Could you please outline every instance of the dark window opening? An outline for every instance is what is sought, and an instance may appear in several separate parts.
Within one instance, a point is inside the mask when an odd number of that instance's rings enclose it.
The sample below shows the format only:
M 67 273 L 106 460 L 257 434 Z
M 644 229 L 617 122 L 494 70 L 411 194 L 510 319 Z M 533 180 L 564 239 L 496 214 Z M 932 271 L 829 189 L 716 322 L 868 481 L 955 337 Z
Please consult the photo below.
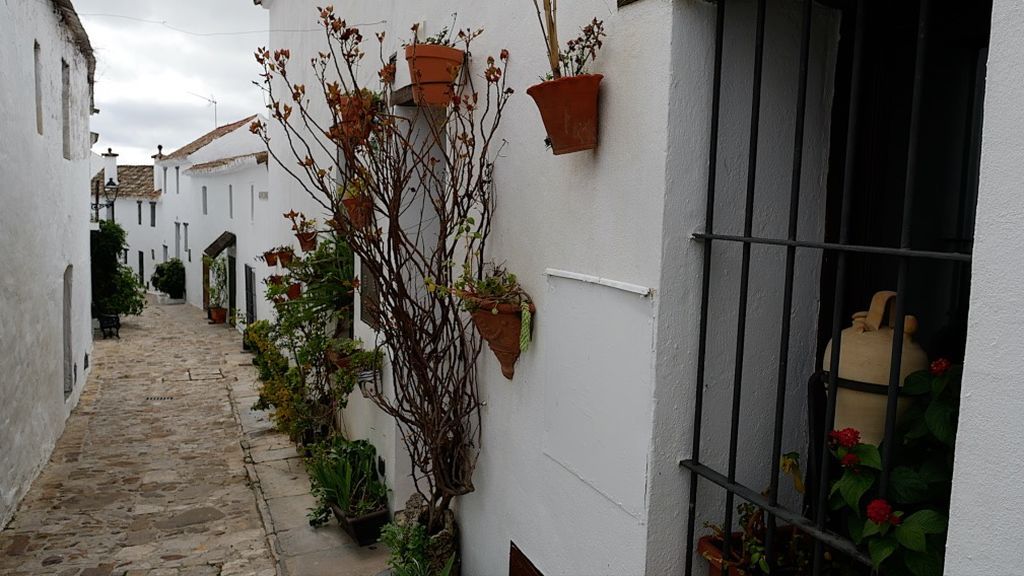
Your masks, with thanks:
M 61 60 L 62 76 L 61 92 L 62 106 L 63 157 L 70 160 L 72 156 L 71 139 L 71 97 L 70 74 L 70 65 L 65 61 Z
M 143 215 L 142 202 L 140 199 L 137 203 L 137 216 L 138 224 L 140 227 L 143 223 Z
M 43 136 L 44 130 L 43 103 L 42 71 L 41 50 L 39 42 L 34 42 L 34 75 L 36 125 L 38 134 Z
M 150 227 L 156 227 L 157 202 L 150 202 Z

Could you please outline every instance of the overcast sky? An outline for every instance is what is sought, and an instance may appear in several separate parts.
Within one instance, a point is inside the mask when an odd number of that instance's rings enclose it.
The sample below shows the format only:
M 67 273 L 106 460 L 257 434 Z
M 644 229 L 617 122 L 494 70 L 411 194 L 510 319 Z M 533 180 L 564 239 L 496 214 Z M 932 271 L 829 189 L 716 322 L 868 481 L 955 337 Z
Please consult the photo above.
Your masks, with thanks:
M 215 128 L 213 105 L 190 93 L 217 99 L 217 121 L 222 125 L 264 111 L 261 93 L 252 83 L 259 71 L 252 54 L 256 48 L 267 43 L 268 12 L 246 0 L 73 0 L 88 33 L 97 56 L 95 96 L 100 113 L 92 117 L 92 130 L 101 136 L 94 150 L 103 152 L 109 147 L 119 154 L 121 164 L 149 164 L 158 144 L 162 144 L 166 154 Z M 171 30 L 168 26 L 185 30 L 194 34 Z

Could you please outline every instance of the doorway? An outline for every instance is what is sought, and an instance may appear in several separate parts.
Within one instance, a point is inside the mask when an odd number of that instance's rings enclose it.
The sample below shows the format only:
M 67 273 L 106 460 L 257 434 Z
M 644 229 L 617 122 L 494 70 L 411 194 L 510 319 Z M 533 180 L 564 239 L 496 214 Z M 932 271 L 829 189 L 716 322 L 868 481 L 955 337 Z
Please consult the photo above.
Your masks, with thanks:
M 66 401 L 74 390 L 76 372 L 73 359 L 72 310 L 73 284 L 73 266 L 68 264 L 63 277 L 63 371 L 64 375 L 63 382 L 63 393 Z

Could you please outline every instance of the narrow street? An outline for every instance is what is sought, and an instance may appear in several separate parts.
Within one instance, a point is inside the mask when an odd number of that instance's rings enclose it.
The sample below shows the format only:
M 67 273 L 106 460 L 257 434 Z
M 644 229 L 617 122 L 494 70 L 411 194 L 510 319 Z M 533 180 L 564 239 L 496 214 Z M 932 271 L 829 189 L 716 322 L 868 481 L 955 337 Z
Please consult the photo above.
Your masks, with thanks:
M 83 395 L 49 461 L 7 528 L 0 535 L 0 573 L 10 576 L 52 574 L 68 576 L 139 575 L 273 575 L 277 572 L 257 503 L 258 499 L 248 480 L 238 424 L 232 412 L 229 387 L 247 374 L 249 356 L 241 353 L 240 334 L 223 326 L 207 326 L 202 312 L 190 306 L 150 306 L 141 317 L 126 318 L 119 340 L 96 340 L 93 369 Z

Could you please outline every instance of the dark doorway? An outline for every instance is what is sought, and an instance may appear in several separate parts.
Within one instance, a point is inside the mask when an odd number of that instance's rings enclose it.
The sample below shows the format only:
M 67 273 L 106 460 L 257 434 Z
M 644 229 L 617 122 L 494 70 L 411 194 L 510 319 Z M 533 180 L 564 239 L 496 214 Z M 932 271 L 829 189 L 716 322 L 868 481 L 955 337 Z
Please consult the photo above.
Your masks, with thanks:
M 63 375 L 63 391 L 65 400 L 73 393 L 75 374 L 74 375 L 72 320 L 73 312 L 72 306 L 73 290 L 73 266 L 69 265 L 64 272 L 63 281 Z
M 249 325 L 257 320 L 256 305 L 256 293 L 255 289 L 256 285 L 255 274 L 253 268 L 245 264 L 244 269 L 245 297 L 246 314 L 245 319 Z
M 139 279 L 140 283 L 148 288 L 148 283 L 145 278 L 144 259 L 144 252 L 140 250 L 138 253 L 138 269 Z
M 237 275 L 236 271 L 237 265 L 235 256 L 228 255 L 227 259 L 228 273 L 228 287 L 229 295 L 228 300 L 229 318 L 229 322 L 232 326 L 236 324 L 237 300 Z

